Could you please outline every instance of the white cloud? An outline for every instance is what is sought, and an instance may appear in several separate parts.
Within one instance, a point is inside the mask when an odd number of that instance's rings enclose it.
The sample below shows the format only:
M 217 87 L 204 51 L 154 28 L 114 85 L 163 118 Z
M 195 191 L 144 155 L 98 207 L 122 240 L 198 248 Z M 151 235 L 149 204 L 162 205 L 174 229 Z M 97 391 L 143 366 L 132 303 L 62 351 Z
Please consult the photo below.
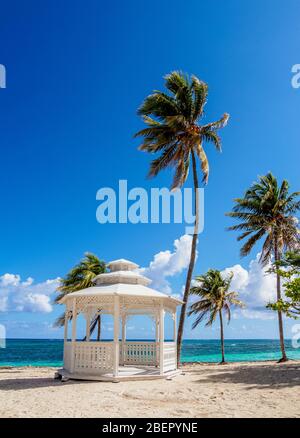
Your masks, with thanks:
M 6 310 L 8 301 L 8 297 L 6 296 L 2 296 L 4 297 L 0 297 L 0 312 L 4 312 Z M 1 291 L 0 293 L 1 295 Z
M 34 283 L 33 278 L 29 277 L 24 281 L 21 281 L 21 277 L 18 275 L 6 273 L 0 277 L 0 311 L 3 312 L 7 311 L 28 312 L 39 312 L 48 313 L 52 311 L 51 299 L 50 296 L 57 288 L 59 279 L 47 280 L 44 282 L 38 283 Z
M 228 276 L 232 271 L 233 277 L 230 289 L 240 293 L 240 299 L 246 304 L 247 308 L 235 311 L 235 317 L 243 316 L 244 318 L 253 319 L 274 319 L 275 315 L 272 311 L 266 309 L 267 303 L 276 301 L 276 280 L 275 275 L 267 272 L 271 266 L 270 264 L 263 268 L 259 261 L 260 254 L 257 254 L 256 258 L 250 262 L 248 270 L 237 264 L 222 271 L 222 276 Z
M 231 267 L 227 268 L 225 268 L 222 272 L 221 270 L 222 277 L 226 278 L 227 277 L 232 273 L 234 274 L 231 284 L 231 289 L 239 291 L 239 290 L 244 289 L 247 285 L 249 281 L 249 275 L 248 271 L 238 264 L 235 265 Z
M 240 312 L 241 316 L 247 319 L 253 319 L 268 320 L 272 320 L 276 317 L 275 316 L 274 312 L 261 308 L 263 309 L 256 310 L 250 309 L 244 308 L 246 309 L 241 309 Z
M 169 250 L 162 251 L 154 255 L 153 259 L 150 263 L 148 267 L 139 269 L 141 273 L 152 280 L 151 287 L 159 290 L 165 293 L 171 293 L 171 287 L 168 278 L 173 277 L 181 272 L 188 267 L 190 256 L 192 236 L 188 235 L 184 235 L 174 241 L 174 251 L 172 252 Z

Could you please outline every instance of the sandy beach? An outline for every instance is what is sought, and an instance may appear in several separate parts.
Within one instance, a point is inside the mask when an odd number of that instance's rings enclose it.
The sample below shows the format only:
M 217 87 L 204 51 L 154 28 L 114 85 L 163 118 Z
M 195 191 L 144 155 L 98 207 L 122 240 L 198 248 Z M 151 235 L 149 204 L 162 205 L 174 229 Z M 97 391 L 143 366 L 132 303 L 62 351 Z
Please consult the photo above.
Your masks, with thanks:
M 276 364 L 272 362 L 229 364 L 224 366 L 203 364 L 183 365 L 181 374 L 171 380 L 135 381 L 117 383 L 76 381 L 61 382 L 53 379 L 55 368 L 0 368 L 0 417 L 150 417 L 154 418 L 167 417 L 300 417 L 300 361 L 291 361 L 286 364 Z

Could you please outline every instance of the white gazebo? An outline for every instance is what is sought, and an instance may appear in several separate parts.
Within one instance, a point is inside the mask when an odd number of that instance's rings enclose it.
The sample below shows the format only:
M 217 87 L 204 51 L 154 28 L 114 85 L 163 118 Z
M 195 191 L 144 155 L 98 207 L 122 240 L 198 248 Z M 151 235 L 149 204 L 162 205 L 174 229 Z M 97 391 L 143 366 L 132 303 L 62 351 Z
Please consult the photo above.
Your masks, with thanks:
M 61 303 L 66 304 L 64 340 L 64 368 L 58 371 L 59 375 L 64 378 L 117 381 L 123 380 L 165 378 L 177 373 L 176 346 L 176 308 L 183 302 L 175 297 L 166 295 L 147 286 L 152 281 L 137 272 L 138 264 L 122 259 L 108 263 L 109 272 L 98 275 L 94 280 L 95 286 L 69 294 L 62 298 Z M 127 341 L 126 336 L 126 321 L 133 315 L 146 315 L 154 319 L 156 328 L 155 341 Z M 96 315 L 111 314 L 114 318 L 114 334 L 113 341 L 94 341 L 90 339 L 90 322 Z M 80 313 L 84 315 L 86 322 L 86 339 L 79 341 L 76 336 L 76 327 L 77 317 Z M 173 319 L 173 340 L 165 342 L 164 329 L 165 312 L 169 312 Z M 72 322 L 71 340 L 68 339 L 68 322 L 71 318 Z

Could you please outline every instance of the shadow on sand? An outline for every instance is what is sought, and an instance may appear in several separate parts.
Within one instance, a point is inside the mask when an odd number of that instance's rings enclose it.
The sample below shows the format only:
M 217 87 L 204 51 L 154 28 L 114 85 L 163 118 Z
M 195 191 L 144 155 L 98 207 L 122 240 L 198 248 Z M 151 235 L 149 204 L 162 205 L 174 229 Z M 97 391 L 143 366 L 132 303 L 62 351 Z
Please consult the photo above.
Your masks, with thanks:
M 189 371 L 200 379 L 195 381 L 196 383 L 205 384 L 209 382 L 212 383 L 220 383 L 241 384 L 248 385 L 246 389 L 250 390 L 253 389 L 275 388 L 294 387 L 300 385 L 300 363 L 287 362 L 289 363 L 281 364 L 274 363 L 266 365 L 255 364 L 246 366 L 241 364 L 237 366 L 229 364 L 215 368 L 212 371 L 208 376 L 201 378 L 201 369 Z
M 61 382 L 60 380 L 49 377 L 39 377 L 35 378 L 31 377 L 20 378 L 16 377 L 10 379 L 10 378 L 0 379 L 0 391 L 5 391 L 14 390 L 16 391 L 21 390 L 42 388 L 49 387 L 61 386 L 61 387 L 65 385 L 76 384 L 90 383 L 92 382 L 80 380 L 69 380 L 65 382 Z M 1 378 L 1 373 L 0 377 Z

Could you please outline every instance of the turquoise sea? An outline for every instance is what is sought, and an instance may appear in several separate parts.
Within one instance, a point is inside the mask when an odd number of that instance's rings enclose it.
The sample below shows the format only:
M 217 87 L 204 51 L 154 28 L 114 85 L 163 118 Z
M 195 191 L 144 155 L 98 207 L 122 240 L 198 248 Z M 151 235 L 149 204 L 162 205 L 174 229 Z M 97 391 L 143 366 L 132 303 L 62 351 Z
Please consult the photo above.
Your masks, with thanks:
M 33 339 L 8 339 L 6 342 L 6 348 L 0 348 L 0 366 L 48 366 L 59 367 L 62 365 L 63 351 L 63 340 Z M 269 360 L 275 360 L 280 358 L 280 353 L 279 342 L 276 340 L 248 340 L 225 340 L 225 347 L 226 361 L 231 362 L 254 361 Z M 191 362 L 195 361 L 204 362 L 220 362 L 220 342 L 217 340 L 183 340 L 182 357 L 182 361 Z M 300 349 L 294 349 L 290 340 L 286 340 L 286 345 L 287 353 L 290 359 L 300 359 Z

